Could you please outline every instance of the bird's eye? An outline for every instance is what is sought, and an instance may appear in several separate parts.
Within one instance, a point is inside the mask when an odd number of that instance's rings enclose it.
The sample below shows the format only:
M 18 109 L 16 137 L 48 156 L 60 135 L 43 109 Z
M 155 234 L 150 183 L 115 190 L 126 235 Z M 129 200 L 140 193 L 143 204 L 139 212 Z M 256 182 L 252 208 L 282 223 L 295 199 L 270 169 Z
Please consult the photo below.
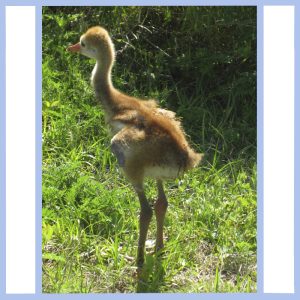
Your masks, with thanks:
M 81 46 L 84 47 L 85 47 L 85 43 L 81 41 Z

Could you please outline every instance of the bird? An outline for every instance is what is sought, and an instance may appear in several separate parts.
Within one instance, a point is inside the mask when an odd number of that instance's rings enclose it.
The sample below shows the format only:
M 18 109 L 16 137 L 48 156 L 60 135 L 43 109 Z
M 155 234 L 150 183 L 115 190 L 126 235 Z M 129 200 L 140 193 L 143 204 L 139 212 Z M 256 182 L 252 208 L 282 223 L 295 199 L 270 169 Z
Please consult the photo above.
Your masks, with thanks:
M 168 201 L 164 191 L 163 181 L 179 177 L 188 170 L 198 166 L 205 154 L 195 152 L 188 143 L 186 135 L 182 127 L 181 122 L 174 112 L 166 109 L 160 108 L 156 100 L 145 100 L 127 95 L 114 87 L 111 74 L 115 61 L 116 54 L 114 45 L 108 32 L 103 26 L 93 26 L 84 33 L 76 44 L 67 47 L 67 51 L 81 54 L 96 61 L 91 77 L 91 84 L 94 90 L 96 98 L 101 105 L 104 112 L 106 123 L 110 130 L 112 137 L 110 144 L 110 148 L 125 176 L 132 185 L 136 193 L 140 203 L 139 228 L 139 234 L 136 261 L 137 269 L 141 270 L 144 264 L 145 256 L 145 243 L 150 222 L 152 218 L 153 212 L 145 193 L 144 183 L 147 178 L 155 179 L 157 188 L 157 198 L 154 204 L 154 210 L 156 218 L 156 238 L 155 251 L 160 253 L 164 246 L 163 227 L 168 205 Z

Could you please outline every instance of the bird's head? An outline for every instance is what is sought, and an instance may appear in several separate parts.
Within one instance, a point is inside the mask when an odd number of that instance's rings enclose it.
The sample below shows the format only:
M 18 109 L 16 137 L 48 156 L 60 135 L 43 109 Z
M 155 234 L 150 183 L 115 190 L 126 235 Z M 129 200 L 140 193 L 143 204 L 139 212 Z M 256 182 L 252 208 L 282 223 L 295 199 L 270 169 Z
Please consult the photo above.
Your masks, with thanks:
M 99 26 L 89 28 L 80 38 L 80 41 L 76 44 L 72 45 L 67 48 L 67 51 L 71 52 L 80 53 L 90 58 L 96 59 L 97 61 L 104 62 L 109 62 L 111 63 L 114 59 L 114 46 L 108 33 L 105 29 Z

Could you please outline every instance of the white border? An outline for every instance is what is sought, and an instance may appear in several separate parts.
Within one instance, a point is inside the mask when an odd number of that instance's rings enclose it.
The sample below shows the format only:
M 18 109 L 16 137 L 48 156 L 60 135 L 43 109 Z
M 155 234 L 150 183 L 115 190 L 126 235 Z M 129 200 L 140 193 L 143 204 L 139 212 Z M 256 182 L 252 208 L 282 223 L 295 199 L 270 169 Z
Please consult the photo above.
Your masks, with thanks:
M 35 293 L 35 6 L 6 6 L 6 13 L 6 293 Z
M 294 293 L 294 287 L 294 6 L 264 6 L 264 13 L 264 293 Z

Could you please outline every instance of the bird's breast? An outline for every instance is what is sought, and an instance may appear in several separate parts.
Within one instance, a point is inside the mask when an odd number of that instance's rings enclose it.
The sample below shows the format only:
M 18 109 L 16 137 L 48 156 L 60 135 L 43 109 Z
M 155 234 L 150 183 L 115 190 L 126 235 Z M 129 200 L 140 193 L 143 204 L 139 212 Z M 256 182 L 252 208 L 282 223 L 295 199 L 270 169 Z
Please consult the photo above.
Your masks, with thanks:
M 114 135 L 123 129 L 126 125 L 124 122 L 120 121 L 112 121 L 110 122 L 109 123 L 110 127 L 113 134 Z

